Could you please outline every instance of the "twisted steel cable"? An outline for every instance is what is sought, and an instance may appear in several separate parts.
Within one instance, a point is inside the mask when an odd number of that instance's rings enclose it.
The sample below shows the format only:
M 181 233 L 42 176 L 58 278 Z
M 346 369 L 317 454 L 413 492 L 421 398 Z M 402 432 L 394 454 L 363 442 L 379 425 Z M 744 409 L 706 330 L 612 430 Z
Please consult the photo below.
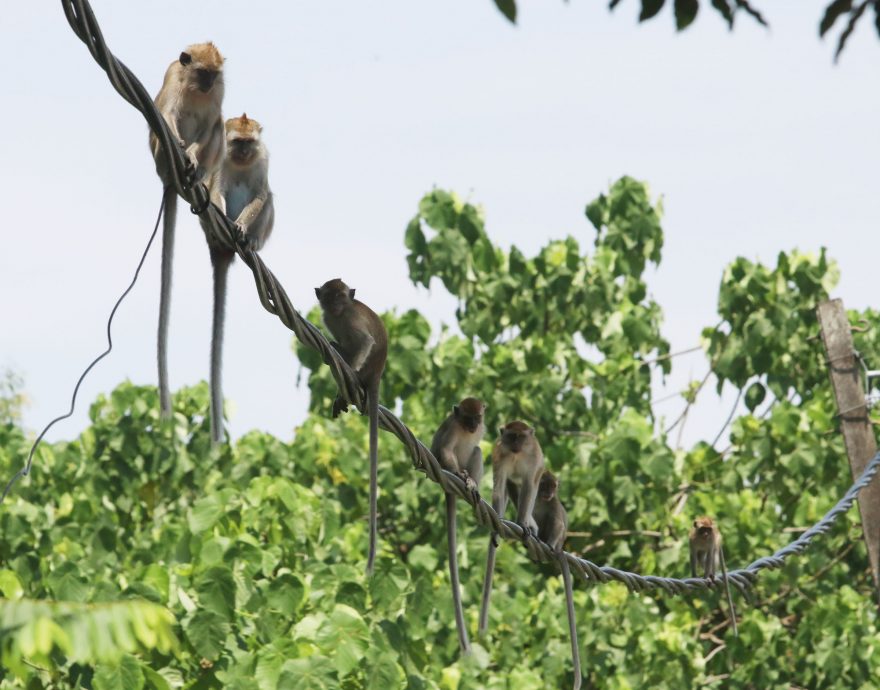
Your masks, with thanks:
M 204 184 L 191 185 L 187 159 L 146 90 L 134 74 L 109 51 L 88 0 L 62 0 L 62 5 L 71 28 L 85 44 L 118 93 L 144 116 L 151 130 L 156 134 L 169 161 L 175 190 L 189 203 L 193 212 L 207 219 L 215 239 L 236 252 L 253 273 L 260 301 L 265 309 L 276 316 L 306 345 L 318 351 L 334 376 L 341 396 L 365 413 L 365 394 L 355 374 L 318 329 L 296 311 L 280 283 L 256 253 L 239 243 L 239 235 L 233 223 L 211 202 Z M 380 406 L 379 415 L 380 427 L 394 434 L 406 447 L 416 468 L 449 492 L 471 504 L 477 521 L 504 539 L 523 542 L 532 558 L 539 561 L 556 562 L 561 557 L 567 560 L 572 571 L 588 583 L 621 582 L 634 592 L 661 590 L 672 595 L 715 587 L 720 580 L 709 581 L 704 578 L 672 578 L 642 575 L 607 566 L 601 566 L 568 552 L 558 553 L 531 535 L 526 538 L 520 526 L 499 516 L 485 500 L 475 498 L 459 477 L 443 469 L 425 445 L 418 440 L 409 428 L 388 409 Z M 743 593 L 756 582 L 760 569 L 780 567 L 786 558 L 805 549 L 815 537 L 828 531 L 839 517 L 850 509 L 860 490 L 868 485 L 880 467 L 879 452 L 840 501 L 815 525 L 797 539 L 770 556 L 758 559 L 741 570 L 728 571 L 730 582 Z

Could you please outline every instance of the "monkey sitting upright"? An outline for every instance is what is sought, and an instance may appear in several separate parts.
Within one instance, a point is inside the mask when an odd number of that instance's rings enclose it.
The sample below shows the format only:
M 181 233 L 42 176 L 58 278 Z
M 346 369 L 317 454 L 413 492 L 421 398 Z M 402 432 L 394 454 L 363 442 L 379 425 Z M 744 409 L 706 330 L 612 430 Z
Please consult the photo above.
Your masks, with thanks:
M 511 484 L 518 488 L 517 511 L 517 522 L 523 530 L 524 538 L 537 532 L 532 514 L 535 504 L 539 482 L 544 466 L 544 457 L 539 443 L 535 437 L 534 430 L 522 421 L 513 421 L 502 427 L 492 453 L 493 481 L 492 506 L 499 517 L 503 517 L 507 506 L 508 488 Z M 481 636 L 486 632 L 488 625 L 488 613 L 497 544 L 497 535 L 493 534 L 490 538 L 484 582 L 478 631 Z
M 268 152 L 261 138 L 262 126 L 244 113 L 241 117 L 229 119 L 225 122 L 226 155 L 219 169 L 211 175 L 208 183 L 211 199 L 238 228 L 241 240 L 247 248 L 256 251 L 260 250 L 268 238 L 274 226 L 274 208 L 273 197 L 268 182 Z M 220 443 L 223 439 L 222 353 L 227 276 L 236 253 L 214 241 L 207 219 L 201 216 L 200 221 L 208 242 L 213 271 L 214 297 L 210 371 L 211 405 L 210 423 L 212 445 Z
M 483 420 L 485 405 L 478 399 L 470 397 L 453 406 L 452 412 L 439 427 L 433 438 L 431 450 L 444 469 L 461 477 L 472 493 L 479 497 L 479 483 L 483 474 L 483 459 L 479 444 L 485 432 Z M 462 607 L 460 590 L 456 543 L 456 498 L 454 494 L 446 493 L 446 511 L 449 566 L 455 618 L 461 653 L 468 654 L 470 647 Z
M 225 138 L 221 108 L 224 94 L 223 65 L 224 59 L 212 42 L 190 45 L 167 69 L 162 86 L 155 99 L 155 105 L 164 118 L 172 135 L 184 149 L 192 167 L 193 181 L 198 181 L 211 175 L 223 160 Z M 157 172 L 164 186 L 163 199 L 164 204 L 159 319 L 157 339 L 157 350 L 160 410 L 163 419 L 171 415 L 171 398 L 168 377 L 167 354 L 174 238 L 176 219 L 177 197 L 169 162 L 156 135 L 151 132 L 149 141 Z
M 720 562 L 729 608 L 730 620 L 734 634 L 738 637 L 738 631 L 735 611 L 732 600 L 722 544 L 722 535 L 711 517 L 704 516 L 696 519 L 689 534 L 691 577 L 697 577 L 697 568 L 702 568 L 704 576 L 707 580 L 714 581 L 717 564 Z

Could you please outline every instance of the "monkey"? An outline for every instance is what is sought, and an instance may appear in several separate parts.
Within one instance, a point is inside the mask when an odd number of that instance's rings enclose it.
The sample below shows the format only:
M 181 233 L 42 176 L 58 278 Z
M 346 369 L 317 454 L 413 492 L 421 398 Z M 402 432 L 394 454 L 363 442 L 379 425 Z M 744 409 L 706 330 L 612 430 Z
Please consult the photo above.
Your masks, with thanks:
M 534 435 L 534 430 L 522 421 L 513 421 L 499 429 L 500 438 L 496 442 L 492 453 L 493 481 L 492 504 L 498 516 L 503 517 L 507 504 L 509 483 L 518 488 L 517 507 L 517 522 L 523 530 L 523 540 L 537 534 L 533 513 L 540 477 L 544 467 L 544 459 L 540 445 Z M 488 612 L 495 562 L 495 553 L 497 546 L 497 535 L 493 534 L 490 539 L 483 589 L 478 632 L 482 636 L 488 628 Z
M 708 580 L 714 582 L 717 563 L 720 562 L 723 579 L 725 585 L 731 623 L 734 635 L 738 636 L 736 614 L 732 600 L 722 544 L 722 536 L 712 518 L 706 516 L 695 519 L 689 535 L 691 577 L 697 577 L 698 566 L 703 569 L 704 577 Z
M 221 109 L 224 92 L 223 65 L 224 59 L 212 42 L 190 45 L 167 69 L 162 86 L 154 101 L 177 142 L 184 148 L 191 167 L 191 179 L 188 183 L 199 181 L 211 175 L 223 160 L 225 139 Z M 160 407 L 161 416 L 167 419 L 171 414 L 171 398 L 168 380 L 167 347 L 170 305 L 173 251 L 177 204 L 177 193 L 174 187 L 170 161 L 163 151 L 157 136 L 151 132 L 149 141 L 157 172 L 164 186 L 163 197 L 164 208 L 163 219 L 160 302 L 157 340 Z
M 457 475 L 466 483 L 468 489 L 479 499 L 479 483 L 483 474 L 483 458 L 479 444 L 485 432 L 483 417 L 486 406 L 482 401 L 469 396 L 453 407 L 452 412 L 439 427 L 432 440 L 431 451 L 444 469 Z M 448 492 L 445 497 L 449 567 L 455 618 L 461 652 L 464 656 L 471 651 L 462 608 L 456 545 L 456 496 Z
M 314 290 L 322 309 L 324 323 L 338 342 L 331 343 L 357 375 L 366 393 L 369 421 L 370 498 L 369 517 L 369 547 L 366 571 L 367 576 L 372 575 L 375 560 L 377 535 L 377 470 L 379 388 L 386 361 L 388 340 L 387 333 L 380 317 L 363 303 L 355 299 L 355 291 L 338 278 L 330 280 Z M 333 418 L 347 410 L 347 404 L 338 395 L 333 404 Z
M 259 251 L 268 239 L 274 224 L 274 210 L 273 197 L 268 182 L 268 152 L 261 138 L 262 128 L 259 122 L 244 114 L 240 117 L 228 119 L 225 124 L 226 154 L 220 166 L 207 181 L 212 200 L 238 228 L 241 241 L 248 250 Z M 236 252 L 221 245 L 212 237 L 208 220 L 202 216 L 200 221 L 208 243 L 213 272 L 214 296 L 210 367 L 211 406 L 210 411 L 211 443 L 215 446 L 223 441 L 222 353 L 227 276 Z

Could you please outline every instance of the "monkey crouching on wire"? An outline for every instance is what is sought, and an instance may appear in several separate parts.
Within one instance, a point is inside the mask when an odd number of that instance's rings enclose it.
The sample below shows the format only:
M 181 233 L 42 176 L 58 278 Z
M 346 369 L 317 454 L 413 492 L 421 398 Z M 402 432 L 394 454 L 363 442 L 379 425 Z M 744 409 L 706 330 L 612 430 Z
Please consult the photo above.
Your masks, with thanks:
M 729 609 L 730 620 L 734 634 L 738 636 L 736 613 L 733 605 L 722 544 L 722 535 L 711 517 L 704 516 L 696 519 L 693 523 L 693 528 L 689 533 L 691 577 L 697 577 L 698 568 L 703 569 L 703 576 L 708 580 L 714 583 L 716 567 L 720 563 Z

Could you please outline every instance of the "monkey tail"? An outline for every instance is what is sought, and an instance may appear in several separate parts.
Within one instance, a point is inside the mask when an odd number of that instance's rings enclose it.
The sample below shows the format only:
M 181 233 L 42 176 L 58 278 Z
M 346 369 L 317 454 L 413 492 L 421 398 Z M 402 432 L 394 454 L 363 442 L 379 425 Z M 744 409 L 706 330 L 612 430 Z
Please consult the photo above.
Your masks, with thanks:
M 572 580 L 569 565 L 564 555 L 561 551 L 559 557 L 565 591 L 567 612 L 569 627 L 572 658 L 574 669 L 574 679 L 573 690 L 580 690 L 582 682 L 575 613 L 574 609 L 572 591 Z
M 367 391 L 367 400 L 369 419 L 369 445 L 370 467 L 370 493 L 369 520 L 370 526 L 368 559 L 365 573 L 369 576 L 373 573 L 376 553 L 377 531 L 378 465 L 378 414 L 379 402 L 378 398 L 379 382 L 377 381 L 370 385 Z
M 157 342 L 158 377 L 160 404 L 160 413 L 162 418 L 170 418 L 172 407 L 168 376 L 167 352 L 168 346 L 168 331 L 169 325 L 174 235 L 176 222 L 177 194 L 173 186 L 169 185 L 163 190 L 164 204 L 161 267 L 161 281 L 159 315 Z
M 446 504 L 447 538 L 448 543 L 450 576 L 454 608 L 455 619 L 459 640 L 461 654 L 466 655 L 471 651 L 462 607 L 456 545 L 457 541 L 456 528 L 456 498 L 452 493 L 445 494 Z
M 487 556 L 487 562 L 483 585 L 481 607 L 479 620 L 478 633 L 481 637 L 485 635 L 488 628 L 489 601 L 491 595 L 496 553 L 496 548 L 493 534 L 490 540 Z
M 722 547 L 719 552 L 727 600 L 729 608 L 729 613 L 733 631 L 735 636 L 738 637 L 738 629 L 736 619 L 736 614 L 731 595 L 729 582 L 723 549 Z
M 213 315 L 211 349 L 211 360 L 210 381 L 211 395 L 210 426 L 212 447 L 222 443 L 224 437 L 223 422 L 222 363 L 222 355 L 224 334 L 225 304 L 228 271 L 234 255 L 229 255 L 226 251 L 211 249 L 211 259 L 213 268 L 214 290 Z

